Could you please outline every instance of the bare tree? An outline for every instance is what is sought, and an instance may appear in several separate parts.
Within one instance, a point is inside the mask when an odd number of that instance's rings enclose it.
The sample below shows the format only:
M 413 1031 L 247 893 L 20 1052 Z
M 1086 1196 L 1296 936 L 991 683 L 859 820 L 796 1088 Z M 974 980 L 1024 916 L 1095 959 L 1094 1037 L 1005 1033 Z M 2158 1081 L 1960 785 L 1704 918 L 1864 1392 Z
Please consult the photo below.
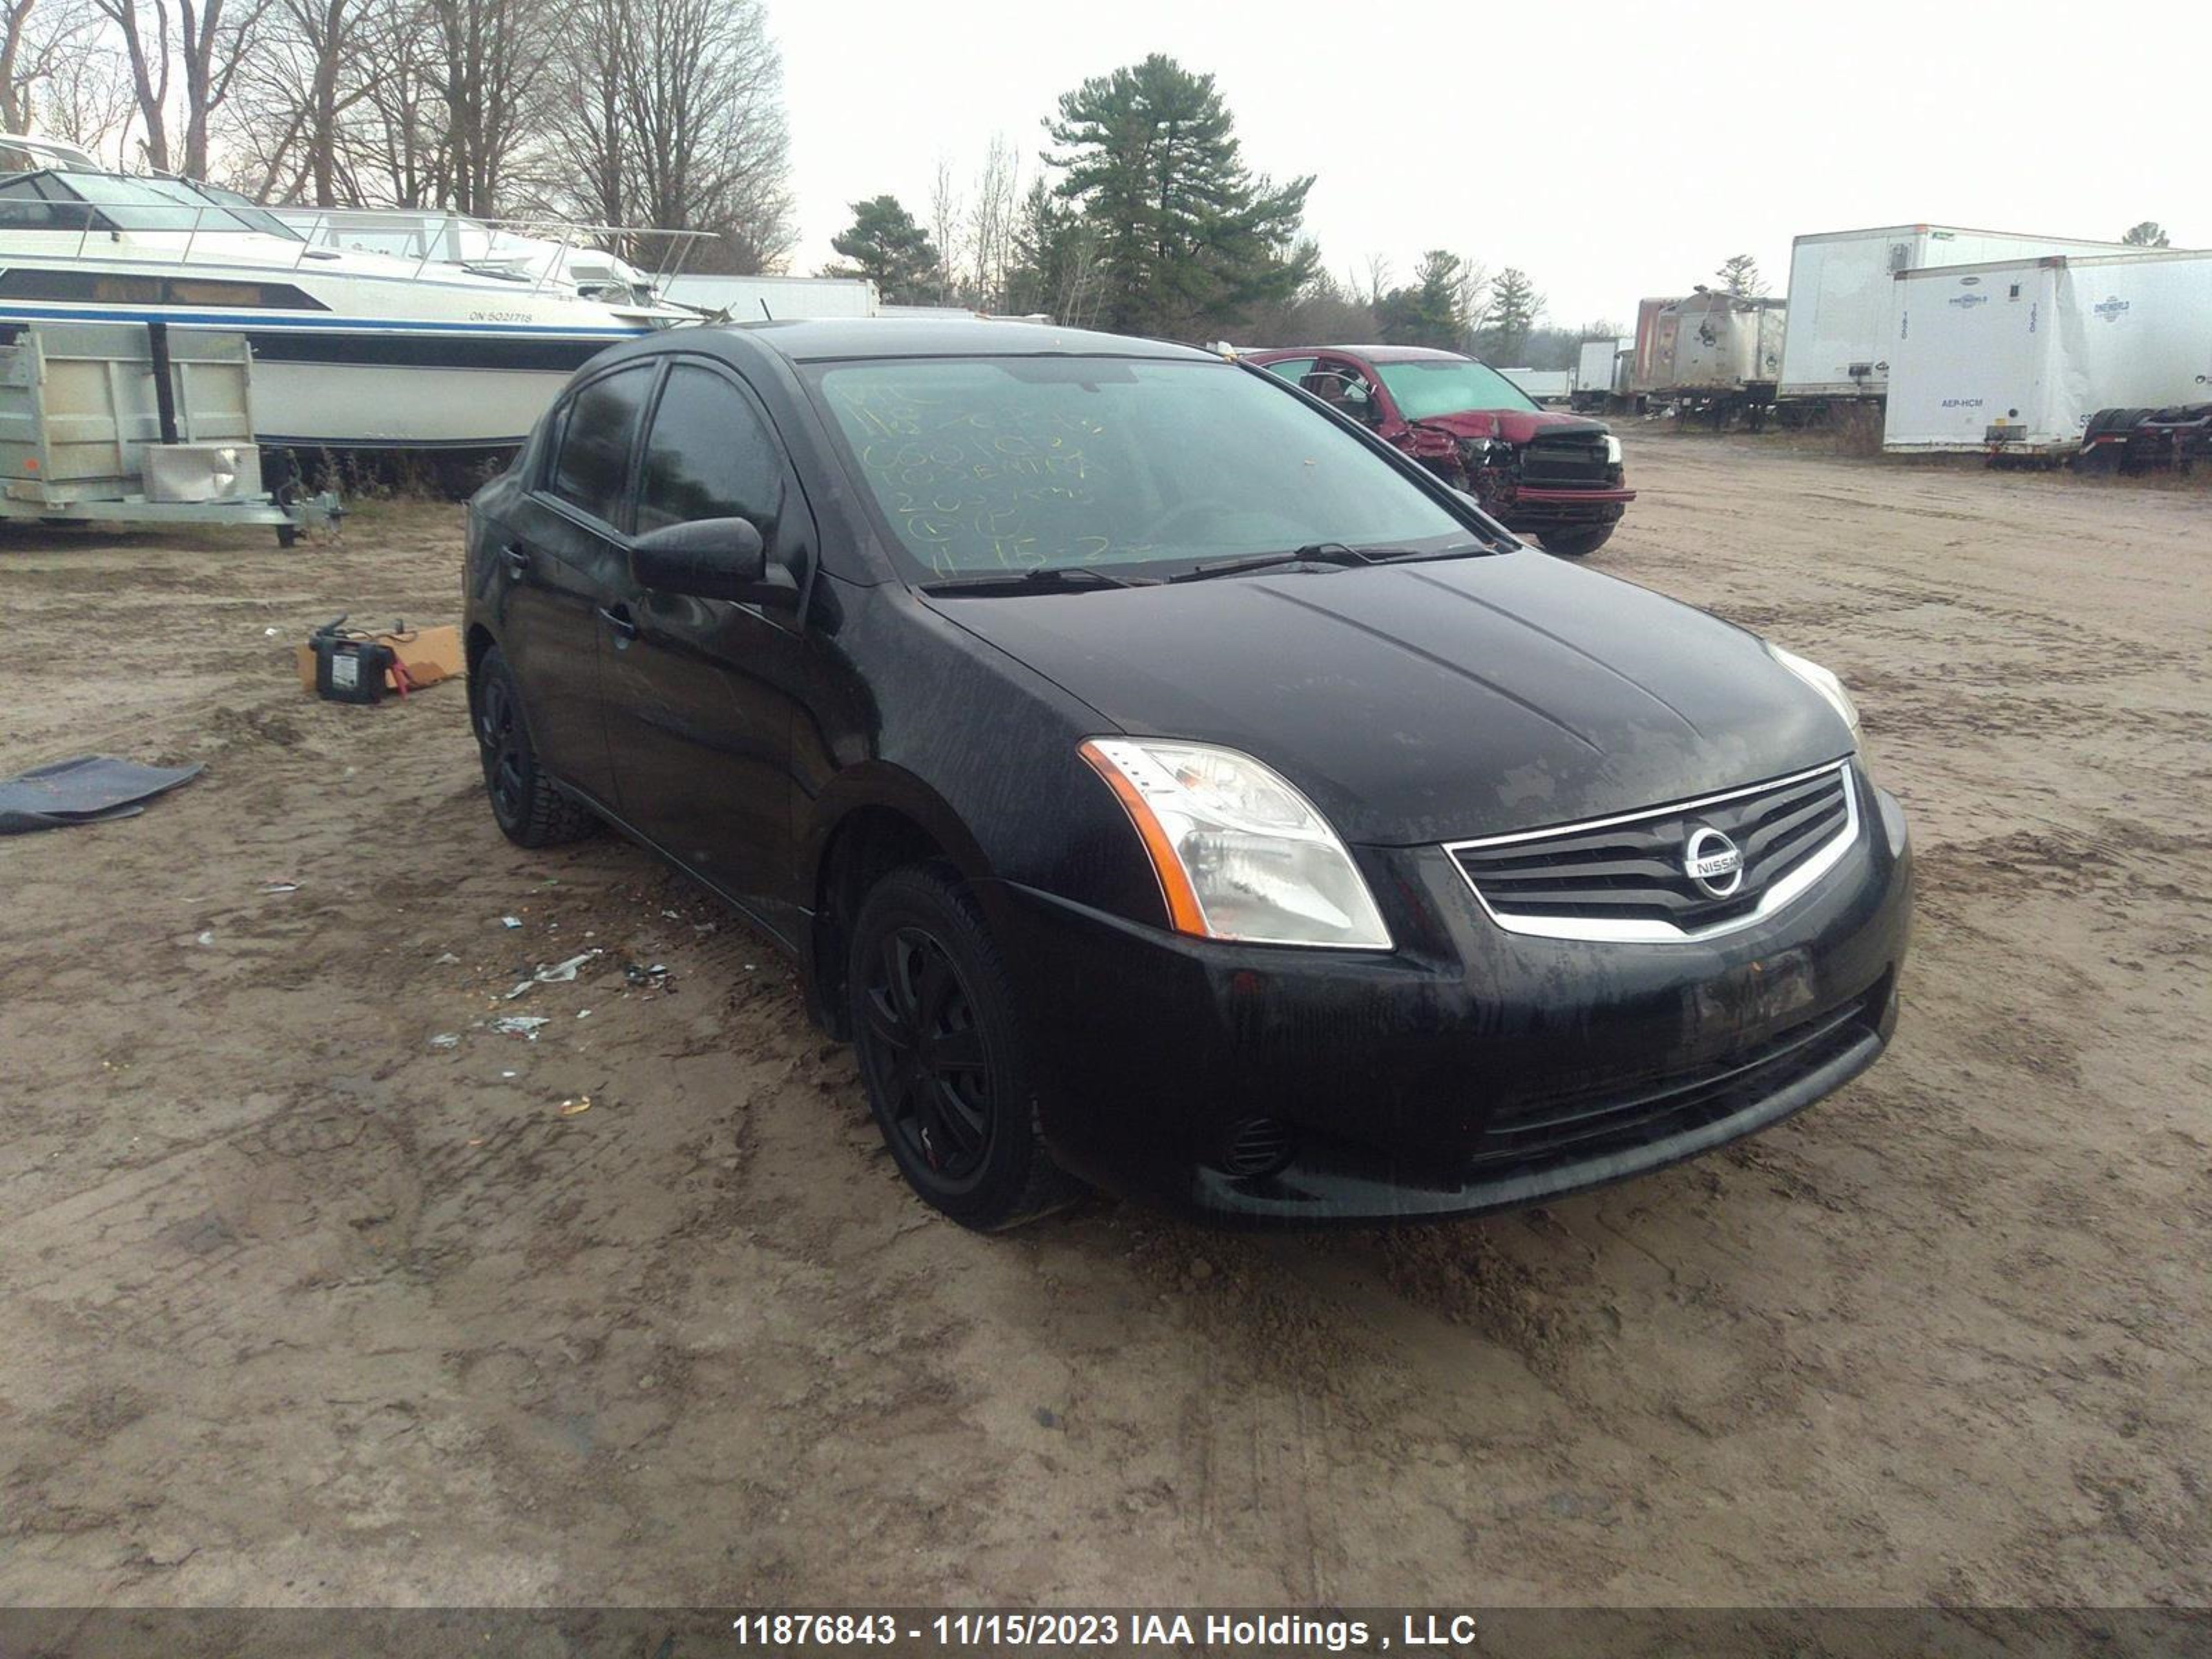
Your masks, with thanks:
M 931 194 L 932 229 L 941 259 L 939 289 L 939 302 L 950 302 L 953 274 L 963 262 L 962 203 L 954 183 L 951 161 L 942 155 L 938 157 Z
M 118 54 L 101 38 L 104 20 L 88 0 L 36 0 L 40 15 L 27 22 L 17 56 L 15 79 L 15 102 L 8 123 L 20 132 L 35 125 L 49 136 L 66 140 L 99 155 L 111 155 L 118 149 L 137 109 L 133 90 Z
M 632 212 L 660 230 L 715 230 L 726 239 L 720 263 L 754 270 L 783 255 L 793 241 L 788 176 L 788 139 L 781 101 L 781 62 L 766 33 L 758 0 L 656 0 L 626 15 L 635 46 L 619 56 L 623 112 L 629 142 L 627 162 Z
M 274 0 L 262 18 L 254 50 L 242 59 L 231 94 L 232 114 L 222 127 L 229 175 L 257 198 L 309 201 L 316 206 L 337 206 L 353 195 L 348 165 L 348 117 L 368 95 L 383 66 L 368 48 L 374 0 Z
M 1003 136 L 994 135 L 977 179 L 975 197 L 967 216 L 969 301 L 982 310 L 1005 309 L 1010 268 L 1013 258 L 1016 218 L 1020 202 L 1018 155 Z
M 358 109 L 349 121 L 341 155 L 349 180 L 345 200 L 410 207 L 442 205 L 450 201 L 455 157 L 441 94 L 447 81 L 438 28 L 431 14 L 431 0 L 377 0 L 364 19 L 362 51 L 364 59 L 374 65 Z
M 450 173 L 447 184 L 451 205 L 463 213 L 493 216 L 501 208 L 502 194 L 529 142 L 550 61 L 564 40 L 552 0 L 430 0 L 442 87 Z
M 1350 302 L 1373 309 L 1390 289 L 1393 272 L 1391 263 L 1386 256 L 1370 252 L 1365 258 L 1364 279 L 1360 268 L 1354 267 L 1348 272 L 1344 294 Z
M 75 0 L 0 0 L 0 131 L 27 134 L 33 125 L 41 88 L 76 58 L 90 51 L 88 13 Z
M 231 90 L 269 0 L 94 0 L 98 11 L 115 29 L 135 97 L 147 164 L 158 173 L 179 169 L 189 176 L 204 177 L 208 170 L 210 123 Z M 173 144 L 173 120 L 182 119 L 181 152 Z M 181 100 L 173 106 L 173 88 Z
M 172 46 L 172 22 L 167 0 L 150 0 L 150 9 L 142 10 L 142 0 L 94 0 L 100 13 L 113 25 L 121 43 L 122 52 L 143 136 L 140 141 L 149 166 L 157 172 L 168 172 L 171 167 L 167 117 Z
M 253 44 L 254 34 L 270 0 L 176 0 L 182 58 L 184 136 L 182 173 L 191 178 L 204 178 L 208 173 L 210 120 L 225 101 Z
M 632 129 L 626 89 L 629 73 L 631 8 L 624 0 L 574 0 L 566 17 L 570 53 L 562 64 L 554 106 L 578 202 L 585 215 L 607 225 L 628 223 L 632 215 L 630 155 Z M 550 194 L 559 195 L 558 185 L 549 180 Z

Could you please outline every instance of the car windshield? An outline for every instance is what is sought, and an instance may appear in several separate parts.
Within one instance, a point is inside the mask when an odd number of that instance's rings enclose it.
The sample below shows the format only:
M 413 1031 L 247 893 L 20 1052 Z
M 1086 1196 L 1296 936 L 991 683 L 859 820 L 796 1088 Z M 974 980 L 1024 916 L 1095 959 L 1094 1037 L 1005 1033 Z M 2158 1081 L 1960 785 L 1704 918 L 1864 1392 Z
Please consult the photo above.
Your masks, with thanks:
M 1412 421 L 1469 410 L 1534 410 L 1538 406 L 1504 376 L 1484 363 L 1466 359 L 1436 359 L 1379 362 L 1375 367 L 1405 419 Z
M 1170 574 L 1209 561 L 1324 544 L 1437 551 L 1476 542 L 1476 535 L 1356 437 L 1264 377 L 1222 362 L 1019 356 L 969 360 L 909 359 L 823 365 L 811 377 L 892 538 L 921 580 L 1048 568 L 1110 567 L 1122 575 Z

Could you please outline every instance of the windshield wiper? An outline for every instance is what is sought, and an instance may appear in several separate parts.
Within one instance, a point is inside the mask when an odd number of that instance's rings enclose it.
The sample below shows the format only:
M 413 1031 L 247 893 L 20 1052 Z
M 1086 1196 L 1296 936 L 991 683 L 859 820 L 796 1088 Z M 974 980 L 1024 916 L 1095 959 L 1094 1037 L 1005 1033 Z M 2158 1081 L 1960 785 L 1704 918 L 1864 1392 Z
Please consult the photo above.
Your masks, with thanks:
M 922 585 L 921 592 L 933 595 L 971 595 L 1026 592 L 1077 591 L 1132 586 L 1129 580 L 1089 566 L 1065 567 L 1039 566 L 1012 573 L 996 573 L 951 578 Z
M 1376 550 L 1370 552 L 1370 558 L 1376 563 L 1408 562 L 1484 556 L 1498 550 L 1480 545 L 1468 545 L 1438 550 Z
M 1316 543 L 1291 550 L 1201 564 L 1193 568 L 1166 578 L 1169 582 L 1181 582 L 1237 574 L 1300 563 L 1322 563 L 1346 566 L 1365 565 L 1376 562 L 1371 556 L 1340 543 Z

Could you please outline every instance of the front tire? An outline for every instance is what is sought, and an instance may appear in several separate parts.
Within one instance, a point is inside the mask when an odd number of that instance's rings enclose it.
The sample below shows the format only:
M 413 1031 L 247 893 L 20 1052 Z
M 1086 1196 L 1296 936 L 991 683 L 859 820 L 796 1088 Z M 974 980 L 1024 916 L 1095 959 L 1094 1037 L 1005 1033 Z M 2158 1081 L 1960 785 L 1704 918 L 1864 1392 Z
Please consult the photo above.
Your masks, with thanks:
M 896 1163 L 919 1196 L 957 1222 L 980 1231 L 1000 1229 L 1064 1206 L 1081 1190 L 1052 1160 L 1039 1135 L 1034 1073 L 1018 1024 L 1010 977 L 969 892 L 945 866 L 925 864 L 898 870 L 882 879 L 864 899 L 854 927 L 847 978 L 853 1039 L 873 1115 Z
M 495 647 L 483 656 L 469 682 L 473 720 L 488 794 L 495 821 L 507 838 L 520 847 L 538 848 L 574 842 L 595 833 L 599 823 L 592 810 L 559 790 L 544 771 L 532 743 L 518 685 L 501 651 Z
M 1610 539 L 1615 526 L 1607 525 L 1596 527 L 1544 532 L 1538 538 L 1544 550 L 1563 557 L 1579 558 L 1596 550 Z

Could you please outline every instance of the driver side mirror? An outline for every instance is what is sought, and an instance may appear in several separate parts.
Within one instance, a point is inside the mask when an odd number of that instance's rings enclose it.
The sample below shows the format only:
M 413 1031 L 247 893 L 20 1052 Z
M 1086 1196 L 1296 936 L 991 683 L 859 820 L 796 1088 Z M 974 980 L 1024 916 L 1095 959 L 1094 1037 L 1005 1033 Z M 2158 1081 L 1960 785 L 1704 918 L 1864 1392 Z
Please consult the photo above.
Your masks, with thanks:
M 630 549 L 631 572 L 638 585 L 654 592 L 704 599 L 748 600 L 758 598 L 766 580 L 766 555 L 763 537 L 755 525 L 743 518 L 729 517 L 694 520 L 671 525 L 635 538 Z

